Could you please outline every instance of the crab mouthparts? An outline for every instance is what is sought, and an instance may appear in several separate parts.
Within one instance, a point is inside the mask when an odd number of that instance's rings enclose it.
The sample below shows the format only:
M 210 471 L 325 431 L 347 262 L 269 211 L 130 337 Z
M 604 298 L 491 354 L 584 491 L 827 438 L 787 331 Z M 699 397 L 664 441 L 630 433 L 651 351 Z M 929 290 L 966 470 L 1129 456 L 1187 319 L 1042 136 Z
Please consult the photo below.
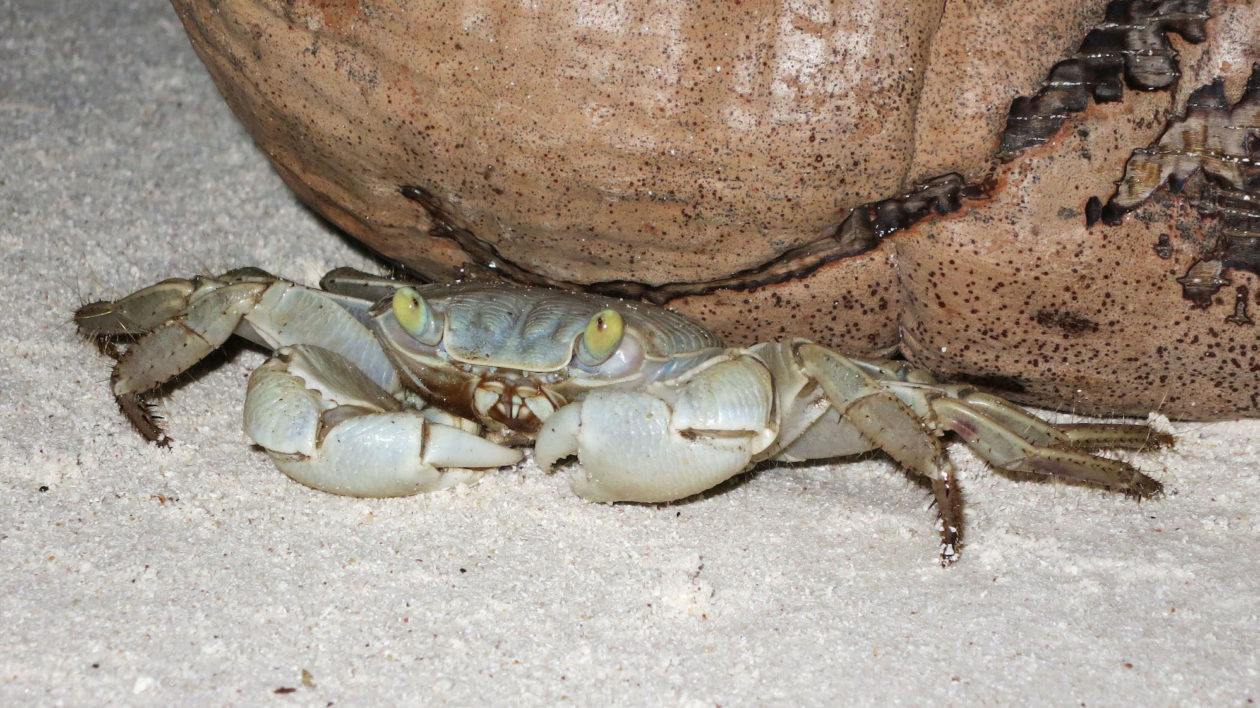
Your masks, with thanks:
M 564 402 L 551 394 L 532 385 L 520 385 L 498 380 L 490 380 L 479 383 L 473 393 L 473 408 L 481 419 L 497 421 L 510 429 L 531 433 L 536 432 L 545 420 L 553 414 Z

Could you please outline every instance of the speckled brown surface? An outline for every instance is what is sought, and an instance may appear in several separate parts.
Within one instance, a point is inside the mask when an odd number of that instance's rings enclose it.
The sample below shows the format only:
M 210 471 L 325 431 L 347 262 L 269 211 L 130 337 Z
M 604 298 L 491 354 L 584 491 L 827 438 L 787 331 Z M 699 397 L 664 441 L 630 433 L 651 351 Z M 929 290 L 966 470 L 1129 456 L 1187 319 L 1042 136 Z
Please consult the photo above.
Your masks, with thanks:
M 1074 0 L 1070 2 L 1007 2 L 988 0 L 981 2 L 947 2 L 932 45 L 927 76 L 918 99 L 914 159 L 907 176 L 914 183 L 948 172 L 960 172 L 974 179 L 988 168 L 988 159 L 996 149 L 1007 111 L 1013 97 L 1035 93 L 1053 62 L 1074 52 L 1088 29 L 1097 23 L 1108 0 Z
M 232 0 L 209 5 L 174 0 L 190 37 L 229 103 L 300 198 L 372 247 L 438 279 L 494 271 L 551 282 L 636 281 L 647 284 L 707 282 L 767 263 L 792 248 L 823 239 L 855 206 L 889 197 L 948 170 L 974 180 L 987 175 L 1012 97 L 1035 94 L 1055 62 L 1080 50 L 1094 62 L 1086 73 L 1118 82 L 1121 76 L 1103 56 L 1144 57 L 1104 43 L 1080 49 L 1087 30 L 1101 23 L 1105 2 L 816 4 L 550 3 L 546 5 Z M 1255 11 L 1246 3 L 1216 1 L 1207 44 L 1184 41 L 1197 4 L 1153 4 L 1115 12 L 1164 13 L 1139 37 L 1113 33 L 1114 41 L 1183 52 L 1188 77 L 1174 91 L 1145 94 L 1114 84 L 1124 102 L 1092 108 L 1053 138 L 992 175 L 993 200 L 969 203 L 967 214 L 902 235 L 861 255 L 828 260 L 804 278 L 748 278 L 751 289 L 701 288 L 668 301 L 735 342 L 803 335 L 858 354 L 889 354 L 906 331 L 910 355 L 947 373 L 974 372 L 1040 403 L 1101 412 L 1160 410 L 1191 417 L 1260 409 L 1244 391 L 1260 385 L 1253 371 L 1223 373 L 1206 359 L 1255 340 L 1254 330 L 1222 331 L 1206 318 L 1186 313 L 1167 277 L 1187 254 L 1154 260 L 1148 244 L 1164 207 L 1153 206 L 1118 227 L 1085 229 L 1080 213 L 1088 196 L 1106 196 L 1132 150 L 1152 142 L 1194 82 L 1221 74 L 1234 92 L 1252 59 L 1259 58 Z M 1057 322 L 1105 323 L 1056 335 Z
M 898 190 L 907 176 L 914 147 L 915 103 L 940 11 L 938 1 L 880 9 L 862 1 L 789 9 L 772 2 L 717 4 L 557 2 L 533 7 L 501 2 L 478 6 L 390 2 L 338 4 L 237 0 L 213 5 L 176 2 L 200 53 L 233 107 L 293 183 L 320 208 L 333 201 L 365 224 L 341 223 L 360 236 L 379 231 L 378 246 L 386 255 L 458 263 L 460 259 L 426 237 L 429 216 L 397 193 L 403 185 L 416 185 L 439 198 L 450 218 L 496 246 L 503 257 L 562 279 L 589 281 L 627 277 L 654 282 L 713 278 L 758 262 L 835 224 L 842 210 Z
M 1176 93 L 1133 94 L 1122 103 L 1097 106 L 1078 116 L 1047 146 L 1032 150 L 997 174 L 1003 185 L 983 207 L 932 222 L 894 238 L 900 275 L 907 292 L 902 347 L 911 359 L 943 373 L 985 382 L 1021 400 L 1056 401 L 1065 409 L 1094 414 L 1150 410 L 1191 418 L 1220 418 L 1260 409 L 1260 333 L 1253 322 L 1228 321 L 1235 308 L 1235 288 L 1257 292 L 1257 273 L 1240 269 L 1229 272 L 1229 284 L 1207 306 L 1185 295 L 1178 280 L 1203 256 L 1216 222 L 1196 210 L 1195 200 L 1162 192 L 1113 226 L 1100 223 L 1088 228 L 1084 208 L 1090 196 L 1108 199 L 1134 147 L 1155 143 L 1166 125 L 1159 117 L 1180 112 L 1189 92 L 1224 75 L 1230 102 L 1238 100 L 1251 66 L 1239 60 L 1260 55 L 1260 31 L 1241 37 L 1238 28 L 1260 28 L 1260 7 L 1235 4 L 1219 8 L 1208 29 L 1227 39 L 1218 45 L 1179 45 L 1186 71 Z M 1240 129 L 1217 127 L 1230 135 Z
M 869 3 L 793 6 L 766 2 L 681 8 L 674 3 L 608 7 L 583 2 L 551 3 L 540 9 L 496 2 L 474 11 L 443 5 L 290 3 L 236 0 L 209 6 L 176 1 L 196 47 L 227 98 L 301 198 L 386 255 L 407 262 L 432 277 L 451 278 L 468 258 L 450 238 L 430 235 L 435 221 L 457 228 L 545 278 L 582 282 L 626 279 L 649 283 L 705 281 L 766 262 L 795 245 L 820 237 L 859 204 L 890 196 L 915 181 L 953 170 L 974 177 L 986 168 L 1011 97 L 1034 90 L 1048 68 L 1099 16 L 1099 2 L 959 5 L 925 2 L 873 10 Z M 864 353 L 885 353 L 896 346 L 894 277 L 886 252 L 832 263 L 811 281 L 789 280 L 758 293 L 735 292 L 686 297 L 674 303 L 739 342 L 785 333 L 808 336 Z M 425 209 L 399 195 L 402 187 L 420 188 L 433 208 Z M 1048 13 L 1059 20 L 1049 34 L 1042 28 Z M 791 303 L 791 311 L 766 307 L 775 301 Z

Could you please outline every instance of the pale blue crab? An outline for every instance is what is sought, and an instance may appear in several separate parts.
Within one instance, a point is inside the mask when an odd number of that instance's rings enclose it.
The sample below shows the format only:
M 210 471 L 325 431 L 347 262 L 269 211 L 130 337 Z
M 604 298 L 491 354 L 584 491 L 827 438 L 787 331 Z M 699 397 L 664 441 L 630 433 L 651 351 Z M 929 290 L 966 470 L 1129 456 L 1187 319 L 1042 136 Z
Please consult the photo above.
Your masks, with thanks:
M 533 441 L 536 460 L 544 470 L 571 456 L 578 457 L 569 480 L 574 493 L 593 501 L 665 502 L 699 494 L 762 461 L 798 461 L 839 457 L 880 449 L 915 475 L 930 481 L 941 518 L 942 562 L 952 562 L 960 547 L 962 514 L 953 468 L 939 438 L 952 431 L 991 466 L 1016 472 L 1084 482 L 1142 498 L 1158 494 L 1162 485 L 1125 462 L 1094 456 L 1090 449 L 1160 447 L 1172 439 L 1141 425 L 1111 424 L 1051 425 L 992 395 L 961 385 L 945 385 L 899 361 L 852 359 L 803 339 L 731 349 L 698 323 L 662 307 L 572 292 L 486 283 L 409 285 L 343 268 L 329 273 L 316 290 L 256 270 L 238 269 L 215 278 L 168 279 L 115 301 L 87 304 L 74 315 L 79 328 L 117 359 L 111 385 L 124 413 L 146 438 L 163 445 L 170 443 L 142 397 L 191 367 L 236 333 L 275 352 L 248 380 L 244 430 L 291 479 L 333 493 L 371 497 L 406 495 L 474 481 L 486 471 L 522 460 L 519 446 Z

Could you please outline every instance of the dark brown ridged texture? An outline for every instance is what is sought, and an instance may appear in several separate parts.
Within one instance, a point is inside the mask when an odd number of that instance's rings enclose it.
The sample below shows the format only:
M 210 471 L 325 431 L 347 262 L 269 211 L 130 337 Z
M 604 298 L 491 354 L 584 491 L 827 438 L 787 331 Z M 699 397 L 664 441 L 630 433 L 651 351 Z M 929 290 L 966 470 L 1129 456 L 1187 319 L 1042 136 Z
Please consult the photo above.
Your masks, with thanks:
M 1125 84 L 1140 90 L 1164 89 L 1173 85 L 1180 76 L 1176 53 L 1167 34 L 1173 31 L 1189 42 L 1198 43 L 1206 39 L 1207 0 L 1163 0 L 1155 2 L 1127 0 L 1116 0 L 1108 4 L 1104 21 L 1087 34 L 1077 53 L 1055 65 L 1039 92 L 1031 97 L 1019 97 L 1011 105 L 999 152 L 1001 159 L 1011 159 L 1027 148 L 1044 143 L 1061 128 L 1068 114 L 1085 110 L 1091 98 L 1099 102 L 1119 101 L 1122 97 Z
M 1209 226 L 1200 242 L 1201 256 L 1179 280 L 1186 298 L 1202 309 L 1208 309 L 1221 288 L 1230 284 L 1228 270 L 1243 270 L 1260 276 L 1260 135 L 1260 64 L 1255 64 L 1242 96 L 1231 108 L 1221 79 L 1196 90 L 1188 99 L 1184 117 L 1172 120 L 1154 145 L 1134 152 L 1114 193 L 1100 211 L 1100 219 L 1111 226 L 1122 223 L 1124 215 L 1138 208 L 1164 187 L 1195 206 Z M 1247 311 L 1247 286 L 1240 284 L 1233 312 L 1225 320 L 1235 324 L 1251 324 Z
M 1260 413 L 1260 331 L 1256 324 L 1255 223 L 1242 207 L 1254 208 L 1255 138 L 1250 136 L 1256 79 L 1251 67 L 1260 57 L 1260 4 L 1212 3 L 1206 43 L 1177 45 L 1183 77 L 1167 91 L 1125 93 L 1123 101 L 1095 105 L 1071 116 L 1047 144 L 1029 150 L 994 173 L 1001 186 L 985 206 L 917 227 L 918 238 L 893 237 L 907 305 L 902 319 L 903 351 L 915 362 L 955 379 L 975 381 L 1019 399 L 1094 414 L 1162 412 L 1174 417 L 1215 418 Z

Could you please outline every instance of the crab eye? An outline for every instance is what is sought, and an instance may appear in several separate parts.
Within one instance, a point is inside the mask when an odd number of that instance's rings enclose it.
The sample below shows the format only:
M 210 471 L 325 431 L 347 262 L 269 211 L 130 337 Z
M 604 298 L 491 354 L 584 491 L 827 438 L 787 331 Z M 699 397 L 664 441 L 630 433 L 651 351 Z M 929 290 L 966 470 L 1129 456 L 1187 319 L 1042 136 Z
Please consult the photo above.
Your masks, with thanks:
M 419 292 L 410 287 L 404 287 L 397 290 L 393 296 L 392 307 L 395 317 L 406 332 L 416 339 L 427 344 L 435 344 L 440 340 L 441 332 L 433 312 Z
M 614 353 L 621 342 L 624 334 L 624 323 L 620 314 L 614 309 L 606 309 L 592 316 L 587 325 L 578 349 L 578 355 L 582 363 L 593 366 L 603 363 Z

